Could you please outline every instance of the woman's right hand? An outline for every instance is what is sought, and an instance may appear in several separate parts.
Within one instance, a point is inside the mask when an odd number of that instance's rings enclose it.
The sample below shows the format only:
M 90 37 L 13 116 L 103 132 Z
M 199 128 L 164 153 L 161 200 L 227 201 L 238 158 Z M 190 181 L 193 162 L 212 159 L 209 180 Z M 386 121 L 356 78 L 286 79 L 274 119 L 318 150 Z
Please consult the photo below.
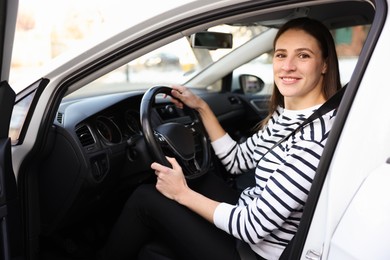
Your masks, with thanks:
M 171 99 L 172 103 L 173 103 L 178 107 L 182 109 L 184 104 L 189 107 L 193 109 L 198 110 L 203 106 L 205 105 L 205 101 L 191 91 L 187 88 L 183 86 L 172 86 L 171 96 L 175 97 Z
M 205 101 L 197 95 L 185 87 L 183 86 L 172 86 L 171 96 L 172 94 L 171 102 L 175 104 L 179 108 L 183 109 L 183 104 L 192 109 L 197 110 L 201 118 L 201 119 L 211 141 L 214 141 L 220 138 L 226 134 L 225 130 L 223 129 L 218 120 L 211 109 Z

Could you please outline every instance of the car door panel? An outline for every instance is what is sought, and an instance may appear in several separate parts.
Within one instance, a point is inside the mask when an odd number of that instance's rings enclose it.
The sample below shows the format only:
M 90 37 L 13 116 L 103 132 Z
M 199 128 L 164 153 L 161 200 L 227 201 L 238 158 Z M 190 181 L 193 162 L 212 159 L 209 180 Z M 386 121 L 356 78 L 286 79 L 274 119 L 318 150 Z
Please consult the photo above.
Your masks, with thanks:
M 360 187 L 342 217 L 335 231 L 330 243 L 329 255 L 329 259 L 390 259 L 390 252 L 387 248 L 390 241 L 388 237 L 390 230 L 390 223 L 388 220 L 390 216 L 390 202 L 386 203 L 380 198 L 389 198 L 390 194 L 388 187 L 390 180 L 390 158 L 386 163 L 382 165 L 369 174 Z M 386 239 L 379 239 L 367 240 L 368 237 L 375 238 L 388 238 Z M 357 229 L 357 223 L 368 223 L 365 225 L 360 225 Z M 375 221 L 371 221 L 374 214 L 375 216 Z
M 15 248 L 21 245 L 16 241 L 21 241 L 19 236 L 20 234 L 20 215 L 17 197 L 16 179 L 12 168 L 11 153 L 11 142 L 8 133 L 11 115 L 15 98 L 15 93 L 10 87 L 7 82 L 3 81 L 0 85 L 0 164 L 0 216 L 1 252 L 1 259 L 11 259 L 11 256 L 16 254 L 21 251 L 20 248 Z
M 210 93 L 206 95 L 202 95 L 202 97 L 209 105 L 217 117 L 224 129 L 235 139 L 239 141 L 253 134 L 254 126 L 262 120 L 268 114 L 268 110 L 264 114 L 251 103 L 251 98 L 247 95 L 228 92 L 221 94 Z M 266 100 L 266 107 L 268 103 Z

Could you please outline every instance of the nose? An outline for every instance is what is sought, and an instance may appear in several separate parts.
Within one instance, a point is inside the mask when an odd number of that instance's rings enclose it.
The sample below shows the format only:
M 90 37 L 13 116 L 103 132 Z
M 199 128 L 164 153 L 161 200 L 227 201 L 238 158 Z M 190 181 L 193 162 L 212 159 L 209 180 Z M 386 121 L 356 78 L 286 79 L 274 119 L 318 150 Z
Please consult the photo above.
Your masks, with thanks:
M 293 71 L 297 68 L 296 67 L 295 61 L 293 57 L 286 57 L 283 61 L 282 66 L 281 68 L 286 71 Z

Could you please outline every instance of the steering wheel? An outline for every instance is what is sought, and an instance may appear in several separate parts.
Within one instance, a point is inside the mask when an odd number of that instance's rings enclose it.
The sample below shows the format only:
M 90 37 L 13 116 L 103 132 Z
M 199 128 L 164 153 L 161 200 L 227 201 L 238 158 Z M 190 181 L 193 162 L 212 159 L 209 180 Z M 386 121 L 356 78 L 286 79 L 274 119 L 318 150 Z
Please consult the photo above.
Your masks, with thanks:
M 208 171 L 211 163 L 210 148 L 210 143 L 202 122 L 197 111 L 184 105 L 183 111 L 184 115 L 173 121 L 164 122 L 156 111 L 156 95 L 163 94 L 173 97 L 171 95 L 172 88 L 164 86 L 156 86 L 147 90 L 143 96 L 140 108 L 140 117 L 145 141 L 154 160 L 159 163 L 166 166 L 171 167 L 171 165 L 166 158 L 166 156 L 175 157 L 182 168 L 184 174 L 187 179 L 192 179 L 200 177 Z

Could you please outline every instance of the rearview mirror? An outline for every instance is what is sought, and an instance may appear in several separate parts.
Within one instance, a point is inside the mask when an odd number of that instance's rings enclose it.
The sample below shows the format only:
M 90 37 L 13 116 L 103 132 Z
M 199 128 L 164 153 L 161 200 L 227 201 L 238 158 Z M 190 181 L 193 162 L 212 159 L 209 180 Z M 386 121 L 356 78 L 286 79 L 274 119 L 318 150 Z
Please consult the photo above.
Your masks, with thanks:
M 207 31 L 203 31 L 194 34 L 190 36 L 191 46 L 193 48 L 200 48 L 214 50 L 222 48 L 232 48 L 233 43 L 232 42 L 232 38 L 233 38 L 232 34 L 228 33 L 212 32 Z

